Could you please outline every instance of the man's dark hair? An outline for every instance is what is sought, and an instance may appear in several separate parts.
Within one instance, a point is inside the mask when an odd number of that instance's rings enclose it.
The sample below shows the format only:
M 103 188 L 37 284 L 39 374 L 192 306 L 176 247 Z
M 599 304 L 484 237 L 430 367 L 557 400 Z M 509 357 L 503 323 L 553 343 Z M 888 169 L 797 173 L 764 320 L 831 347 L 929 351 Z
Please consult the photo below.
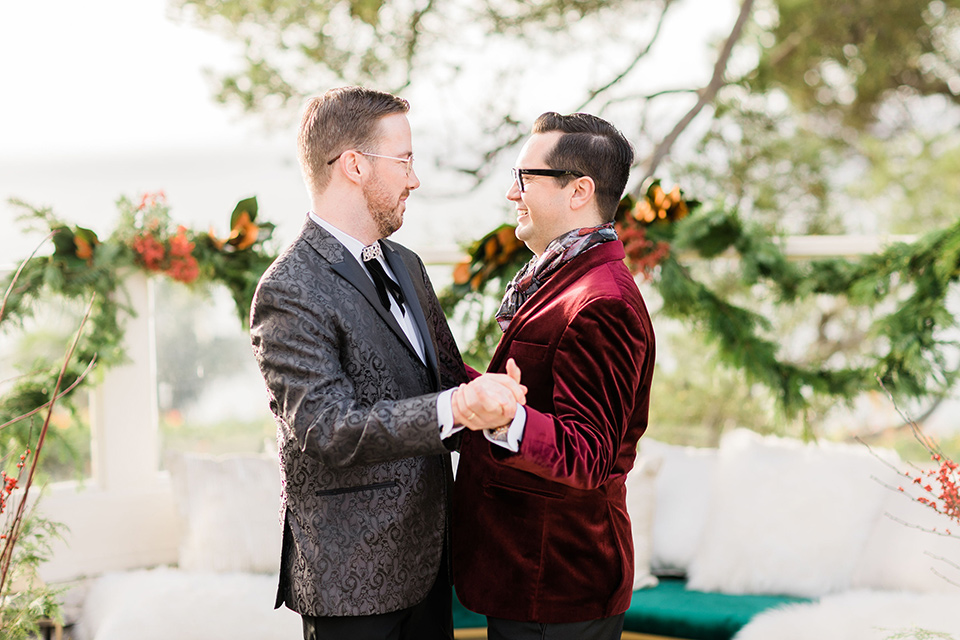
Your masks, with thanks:
M 534 122 L 532 134 L 557 131 L 563 134 L 546 159 L 549 168 L 576 171 L 592 178 L 595 184 L 599 211 L 605 221 L 613 221 L 620 200 L 626 185 L 634 156 L 632 146 L 618 129 L 608 122 L 596 116 L 584 113 L 561 115 L 555 112 L 545 112 Z M 557 178 L 564 185 L 574 178 L 568 175 Z
M 407 113 L 410 105 L 406 100 L 387 93 L 361 87 L 353 86 L 333 89 L 308 100 L 303 115 L 298 136 L 298 155 L 304 179 L 311 191 L 322 191 L 330 180 L 331 170 L 328 162 L 344 151 L 350 149 L 374 152 L 380 135 L 379 122 L 384 116 Z

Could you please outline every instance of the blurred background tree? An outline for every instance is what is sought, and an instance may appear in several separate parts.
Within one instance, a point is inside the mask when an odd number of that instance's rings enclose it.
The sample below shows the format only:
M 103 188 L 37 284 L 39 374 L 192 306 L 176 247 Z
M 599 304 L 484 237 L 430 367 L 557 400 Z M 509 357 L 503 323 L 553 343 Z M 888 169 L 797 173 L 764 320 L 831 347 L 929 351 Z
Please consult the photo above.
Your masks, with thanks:
M 715 0 L 537 0 L 314 0 L 170 0 L 181 20 L 210 28 L 243 44 L 244 67 L 217 79 L 219 101 L 271 121 L 291 121 L 303 98 L 339 84 L 357 83 L 416 96 L 441 108 L 431 142 L 439 146 L 437 168 L 466 178 L 465 190 L 483 182 L 497 164 L 515 153 L 535 115 L 526 99 L 531 91 L 556 91 L 555 111 L 590 111 L 616 122 L 638 149 L 631 195 L 642 194 L 651 175 L 681 186 L 686 196 L 738 213 L 743 221 L 774 234 L 919 234 L 960 218 L 960 104 L 960 0 L 748 0 L 730 5 L 729 27 L 707 49 L 684 35 L 684 25 L 671 22 L 683 7 L 715 7 Z M 713 442 L 730 422 L 794 433 L 828 418 L 836 399 L 815 400 L 801 422 L 780 416 L 764 390 L 740 381 L 695 332 L 659 321 L 662 359 L 653 419 L 663 437 L 680 441 Z M 734 269 L 700 276 L 733 298 L 751 299 L 777 322 L 787 358 L 843 364 L 864 347 L 866 319 L 839 299 L 821 299 L 796 307 L 771 306 L 760 285 L 746 287 Z M 682 84 L 663 77 L 649 63 L 666 60 L 698 67 L 697 82 Z M 722 406 L 728 419 L 712 418 Z

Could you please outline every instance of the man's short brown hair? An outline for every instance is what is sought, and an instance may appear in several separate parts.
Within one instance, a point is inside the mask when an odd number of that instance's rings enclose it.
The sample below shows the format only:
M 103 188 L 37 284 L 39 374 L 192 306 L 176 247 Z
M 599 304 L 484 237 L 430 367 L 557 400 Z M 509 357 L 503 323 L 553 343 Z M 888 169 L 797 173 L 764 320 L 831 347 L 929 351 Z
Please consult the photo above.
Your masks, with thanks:
M 557 131 L 563 134 L 546 159 L 549 168 L 576 171 L 592 178 L 595 184 L 599 212 L 605 221 L 613 221 L 628 178 L 634 155 L 632 146 L 618 129 L 608 122 L 596 116 L 584 113 L 561 115 L 555 112 L 548 112 L 541 115 L 533 125 L 533 134 Z M 568 175 L 557 178 L 564 185 L 574 178 Z
M 304 180 L 311 193 L 323 192 L 329 182 L 332 171 L 328 162 L 347 149 L 374 151 L 380 134 L 378 123 L 384 116 L 407 113 L 410 105 L 405 99 L 383 92 L 355 86 L 332 89 L 321 95 L 309 99 L 304 110 L 298 136 L 298 156 Z

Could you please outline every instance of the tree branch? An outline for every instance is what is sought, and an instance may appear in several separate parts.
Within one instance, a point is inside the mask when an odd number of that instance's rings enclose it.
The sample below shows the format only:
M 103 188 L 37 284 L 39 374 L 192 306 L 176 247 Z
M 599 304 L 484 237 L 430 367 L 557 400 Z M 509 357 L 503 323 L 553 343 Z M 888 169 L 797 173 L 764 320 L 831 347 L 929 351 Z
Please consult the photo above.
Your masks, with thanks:
M 643 177 L 631 194 L 637 199 L 641 196 L 644 182 L 653 175 L 674 144 L 681 134 L 707 104 L 711 103 L 720 89 L 726 84 L 724 77 L 729 60 L 734 46 L 741 36 L 744 27 L 751 13 L 754 0 L 743 0 L 737 20 L 728 37 L 714 67 L 713 75 L 708 85 L 699 92 L 699 99 L 692 109 L 679 121 L 671 132 L 660 142 L 647 162 Z
M 660 16 L 653 34 L 648 42 L 637 54 L 622 72 L 604 85 L 590 91 L 583 103 L 574 109 L 574 111 L 581 111 L 600 95 L 618 83 L 629 74 L 640 61 L 644 57 L 649 53 L 653 45 L 657 40 L 665 20 L 668 9 L 674 0 L 665 0 Z

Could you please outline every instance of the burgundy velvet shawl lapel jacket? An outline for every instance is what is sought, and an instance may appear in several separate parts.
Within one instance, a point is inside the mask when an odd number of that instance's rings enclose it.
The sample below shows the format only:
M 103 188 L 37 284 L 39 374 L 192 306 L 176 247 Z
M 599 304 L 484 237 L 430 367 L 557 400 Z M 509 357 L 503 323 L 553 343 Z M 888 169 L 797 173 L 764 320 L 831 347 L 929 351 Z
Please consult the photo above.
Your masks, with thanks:
M 383 308 L 365 270 L 331 234 L 307 218 L 299 235 L 262 276 L 251 310 L 251 337 L 254 353 L 266 383 L 270 407 L 277 424 L 282 483 L 283 536 L 277 606 L 284 605 L 306 616 L 357 616 L 391 612 L 417 604 L 426 596 L 438 573 L 447 525 L 452 478 L 449 453 L 440 438 L 436 409 L 437 392 L 465 381 L 464 366 L 421 260 L 399 244 L 384 241 L 384 254 L 405 293 L 408 307 L 425 341 L 426 367 L 391 314 Z
M 490 443 L 481 435 L 473 432 L 464 435 L 454 494 L 454 579 L 459 599 L 474 612 L 512 620 L 557 623 L 585 621 L 623 613 L 629 607 L 633 578 L 632 538 L 625 500 L 625 476 L 634 464 L 637 442 L 646 428 L 655 351 L 653 327 L 637 286 L 623 262 L 625 252 L 620 242 L 609 242 L 591 249 L 564 265 L 520 307 L 496 349 L 488 370 L 503 373 L 508 358 L 515 358 L 528 391 L 526 429 L 517 455 Z

